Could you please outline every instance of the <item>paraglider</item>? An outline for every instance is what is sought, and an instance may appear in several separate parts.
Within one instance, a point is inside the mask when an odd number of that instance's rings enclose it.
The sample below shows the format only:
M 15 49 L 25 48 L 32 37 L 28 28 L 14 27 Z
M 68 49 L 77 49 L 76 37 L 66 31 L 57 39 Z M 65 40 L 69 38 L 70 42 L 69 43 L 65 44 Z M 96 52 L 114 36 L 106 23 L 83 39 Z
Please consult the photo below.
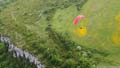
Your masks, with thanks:
M 86 36 L 87 32 L 87 28 L 85 26 L 81 26 L 81 27 L 76 29 L 75 32 L 75 33 L 77 36 L 82 37 Z
M 79 27 L 75 27 L 76 29 L 75 30 L 75 34 L 80 37 L 82 37 L 86 36 L 87 32 L 87 30 L 86 26 L 80 25 Z M 81 20 L 85 18 L 85 16 L 83 15 L 79 15 L 77 16 L 76 16 L 73 22 L 73 23 L 75 26 L 78 25 L 78 24 Z
M 75 18 L 73 23 L 75 24 L 73 25 L 77 25 L 80 20 L 86 17 L 84 15 L 80 15 Z

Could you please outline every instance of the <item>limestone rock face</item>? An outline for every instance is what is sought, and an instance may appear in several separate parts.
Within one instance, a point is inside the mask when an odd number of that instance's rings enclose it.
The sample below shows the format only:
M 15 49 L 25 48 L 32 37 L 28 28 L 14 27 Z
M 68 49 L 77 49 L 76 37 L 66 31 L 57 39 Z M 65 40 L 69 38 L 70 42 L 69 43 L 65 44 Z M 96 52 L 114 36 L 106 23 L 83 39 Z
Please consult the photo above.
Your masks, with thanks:
M 41 63 L 37 58 L 28 52 L 25 51 L 17 47 L 12 43 L 11 42 L 9 38 L 5 37 L 0 36 L 2 37 L 0 37 L 0 42 L 5 43 L 7 47 L 9 52 L 13 52 L 13 57 L 18 58 L 22 57 L 22 58 L 30 60 L 29 61 L 29 62 L 34 64 L 38 67 L 36 68 L 44 68 L 46 67 L 42 64 Z

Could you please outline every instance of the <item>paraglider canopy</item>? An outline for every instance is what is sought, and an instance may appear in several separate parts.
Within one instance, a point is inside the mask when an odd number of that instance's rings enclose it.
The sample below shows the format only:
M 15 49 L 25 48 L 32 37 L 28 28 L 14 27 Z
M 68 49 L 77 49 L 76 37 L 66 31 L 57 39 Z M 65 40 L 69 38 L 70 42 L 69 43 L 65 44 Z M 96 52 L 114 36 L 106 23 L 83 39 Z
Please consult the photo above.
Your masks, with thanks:
M 85 18 L 85 16 L 84 15 L 81 15 L 77 16 L 74 20 L 73 24 L 76 25 L 78 24 L 81 19 Z

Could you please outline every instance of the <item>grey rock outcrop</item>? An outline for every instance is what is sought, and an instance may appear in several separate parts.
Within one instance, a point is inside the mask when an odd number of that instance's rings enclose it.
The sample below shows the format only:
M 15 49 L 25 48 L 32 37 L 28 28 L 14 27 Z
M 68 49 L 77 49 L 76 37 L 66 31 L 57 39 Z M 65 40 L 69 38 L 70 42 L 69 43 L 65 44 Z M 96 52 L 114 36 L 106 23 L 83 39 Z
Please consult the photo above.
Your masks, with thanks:
M 23 50 L 17 47 L 12 43 L 11 42 L 9 38 L 0 36 L 0 42 L 5 43 L 8 49 L 8 51 L 13 53 L 13 57 L 18 58 L 22 57 L 23 58 L 29 60 L 29 62 L 34 64 L 38 67 L 36 68 L 44 68 L 46 67 L 42 64 L 41 63 L 37 58 L 30 53 Z

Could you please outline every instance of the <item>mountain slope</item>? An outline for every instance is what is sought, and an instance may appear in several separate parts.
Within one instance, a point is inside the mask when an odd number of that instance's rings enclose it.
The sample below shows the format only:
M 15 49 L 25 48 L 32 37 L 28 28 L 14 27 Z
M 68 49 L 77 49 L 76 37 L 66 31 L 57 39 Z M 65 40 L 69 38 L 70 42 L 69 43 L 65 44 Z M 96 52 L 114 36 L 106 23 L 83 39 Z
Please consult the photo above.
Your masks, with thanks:
M 99 0 L 101 1 L 93 0 L 89 0 L 81 9 L 81 11 L 77 11 L 75 8 L 75 6 L 72 6 L 67 9 L 63 10 L 58 10 L 53 18 L 53 28 L 62 33 L 65 35 L 66 33 L 70 34 L 71 39 L 78 43 L 86 46 L 87 47 L 94 48 L 99 50 L 104 51 L 109 53 L 109 56 L 104 58 L 108 59 L 106 60 L 112 61 L 110 62 L 114 65 L 118 65 L 120 64 L 119 60 L 120 54 L 119 55 L 120 47 L 120 29 L 120 23 L 119 25 L 120 19 L 120 7 L 119 5 L 120 1 L 114 0 L 115 1 L 105 0 Z M 87 35 L 83 37 L 80 37 L 76 34 L 73 32 L 78 28 L 83 26 L 87 28 Z M 71 23 L 73 23 L 73 19 L 76 18 L 74 17 L 80 14 L 85 15 L 86 18 L 81 21 L 78 25 L 79 26 L 75 26 Z M 104 62 L 103 64 L 105 64 Z M 64 27 L 65 26 L 67 27 Z
M 43 0 L 24 0 L 26 1 L 21 0 L 17 0 L 15 3 L 11 4 L 5 9 L 0 13 L 0 33 L 1 35 L 9 37 L 17 46 L 25 50 L 30 52 L 38 57 L 40 61 L 44 64 L 49 68 L 74 68 L 78 67 L 86 68 L 86 66 L 91 67 L 93 67 L 100 62 L 106 62 L 106 63 L 115 65 L 119 65 L 119 61 L 118 60 L 114 61 L 112 60 L 115 60 L 109 57 L 114 57 L 118 58 L 117 53 L 118 55 L 119 49 L 119 45 L 118 48 L 115 46 L 120 44 L 115 44 L 110 40 L 109 40 L 114 32 L 115 27 L 116 26 L 112 24 L 115 22 L 113 18 L 116 14 L 115 13 L 119 10 L 115 7 L 118 7 L 119 1 L 114 0 L 116 1 L 103 0 L 99 1 L 99 5 L 96 0 L 67 0 L 58 0 L 60 1 L 51 0 L 47 1 Z M 80 37 L 75 34 L 75 30 L 82 26 L 83 26 L 87 28 L 87 35 L 83 37 Z M 86 18 L 77 25 L 79 26 L 74 26 L 73 24 L 73 20 L 76 16 L 82 14 L 86 16 Z M 104 51 L 110 54 L 109 56 L 105 58 L 106 60 L 104 61 L 104 57 L 100 55 L 104 53 L 105 56 Z M 109 24 L 104 23 L 106 22 L 110 22 L 112 23 L 108 25 L 110 26 L 105 26 Z M 95 50 L 97 48 L 98 52 Z M 105 8 L 104 9 L 104 10 L 101 9 Z M 87 55 L 87 56 L 84 55 L 88 54 Z M 100 60 L 99 61 L 99 62 L 96 61 Z M 110 38 L 105 38 L 108 37 Z M 111 61 L 113 62 L 108 62 Z
M 7 49 L 5 45 L 6 44 L 0 43 L 0 68 L 7 68 L 7 67 L 11 68 L 15 67 L 13 68 L 22 68 L 20 67 L 24 68 L 28 67 L 27 68 L 29 67 L 30 68 L 35 68 L 37 66 L 33 65 L 27 61 L 22 59 L 13 58 L 12 54 L 9 52 L 7 52 Z M 27 63 L 26 64 L 26 65 L 23 64 Z

